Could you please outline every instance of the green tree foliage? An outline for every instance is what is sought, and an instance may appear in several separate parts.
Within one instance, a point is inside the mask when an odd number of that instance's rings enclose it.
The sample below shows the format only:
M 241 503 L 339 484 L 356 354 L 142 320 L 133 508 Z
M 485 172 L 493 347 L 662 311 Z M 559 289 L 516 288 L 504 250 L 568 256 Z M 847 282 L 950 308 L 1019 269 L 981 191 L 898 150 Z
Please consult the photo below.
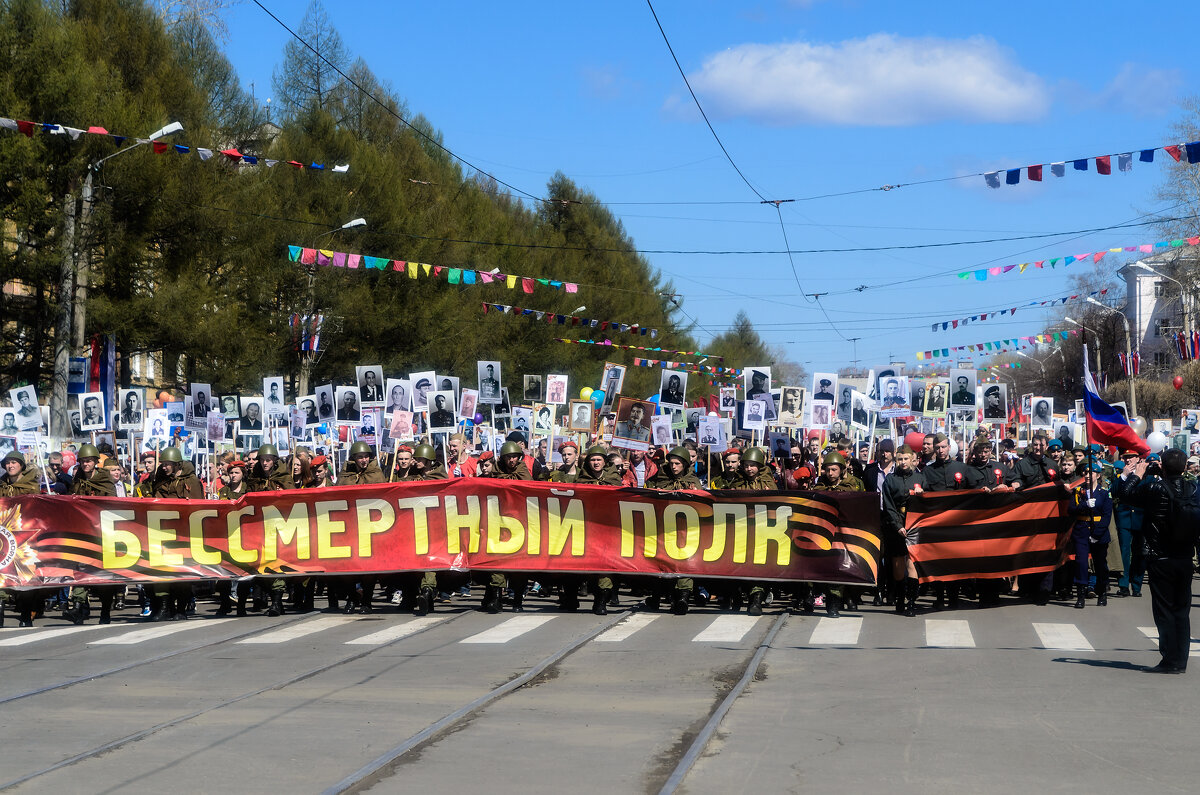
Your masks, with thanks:
M 603 362 L 672 356 L 603 346 L 562 344 L 555 337 L 688 350 L 697 348 L 668 282 L 641 256 L 624 228 L 596 197 L 561 173 L 551 179 L 541 200 L 517 199 L 486 175 L 467 171 L 443 150 L 440 133 L 347 52 L 318 2 L 310 6 L 300 31 L 376 100 L 355 89 L 298 42 L 286 46 L 275 87 L 285 116 L 272 126 L 241 88 L 202 13 L 168 18 L 136 0 L 77 0 L 59 7 L 35 0 L 0 3 L 0 104 L 11 116 L 143 136 L 173 120 L 184 124 L 178 143 L 306 163 L 351 164 L 347 175 L 279 166 L 240 167 L 219 156 L 207 161 L 139 146 L 105 162 L 93 175 L 96 197 L 81 242 L 88 255 L 87 334 L 114 334 L 121 363 L 134 353 L 163 352 L 166 386 L 209 381 L 220 390 L 257 392 L 262 376 L 300 371 L 288 317 L 313 309 L 329 317 L 312 383 L 350 382 L 357 364 L 382 364 L 388 375 L 428 369 L 459 375 L 471 385 L 477 359 L 501 359 L 508 387 L 518 387 L 521 373 L 566 373 L 572 390 L 599 385 Z M 21 294 L 4 296 L 4 344 L 13 355 L 0 358 L 0 386 L 20 381 L 49 384 L 65 197 L 78 194 L 89 164 L 121 150 L 110 137 L 0 134 L 0 208 L 6 224 L 0 276 L 24 286 Z M 500 285 L 450 286 L 444 277 L 411 279 L 393 272 L 318 268 L 311 274 L 287 258 L 288 245 L 312 246 L 431 264 L 577 282 L 577 295 L 538 286 L 531 295 Z M 656 328 L 657 337 L 630 335 L 483 312 L 484 301 Z M 782 362 L 742 316 L 735 329 L 714 341 L 728 367 Z M 644 397 L 658 389 L 660 369 L 630 368 L 625 393 Z M 707 378 L 693 378 L 690 398 L 707 393 Z M 331 232 L 357 216 L 367 219 L 367 227 Z

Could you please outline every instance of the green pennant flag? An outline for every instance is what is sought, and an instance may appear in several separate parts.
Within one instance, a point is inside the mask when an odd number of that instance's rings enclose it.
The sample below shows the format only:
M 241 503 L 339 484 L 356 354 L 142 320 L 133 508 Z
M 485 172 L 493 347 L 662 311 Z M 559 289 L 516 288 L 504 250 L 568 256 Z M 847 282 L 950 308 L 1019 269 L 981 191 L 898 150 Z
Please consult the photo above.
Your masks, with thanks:
M 448 282 L 451 284 L 460 284 L 461 282 L 462 270 L 458 268 L 450 268 L 448 272 Z

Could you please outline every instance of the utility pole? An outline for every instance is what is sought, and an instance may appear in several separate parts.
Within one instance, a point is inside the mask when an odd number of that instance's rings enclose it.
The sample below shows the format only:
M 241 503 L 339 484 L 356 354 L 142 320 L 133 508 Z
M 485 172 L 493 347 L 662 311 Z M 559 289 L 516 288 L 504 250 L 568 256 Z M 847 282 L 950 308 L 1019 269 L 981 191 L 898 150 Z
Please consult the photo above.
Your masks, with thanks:
M 317 350 L 300 351 L 300 373 L 298 381 L 298 397 L 308 395 L 312 370 L 319 355 Z M 303 319 L 305 326 L 303 333 L 307 334 L 308 322 L 315 316 L 316 310 L 315 282 L 317 265 L 315 261 L 308 269 L 307 298 L 307 313 Z M 318 235 L 313 240 L 313 248 L 316 248 L 316 241 L 325 236 L 344 230 L 360 227 L 364 227 L 368 224 L 365 219 L 360 217 Z
M 122 149 L 89 165 L 78 198 L 74 189 L 75 179 L 64 201 L 62 257 L 60 262 L 58 306 L 55 327 L 55 348 L 50 406 L 50 435 L 68 437 L 71 430 L 67 408 L 70 357 L 72 349 L 78 350 L 83 347 L 86 322 L 86 294 L 90 277 L 90 222 L 94 200 L 94 175 L 105 161 L 165 136 L 183 130 L 181 123 L 172 122 L 129 147 Z

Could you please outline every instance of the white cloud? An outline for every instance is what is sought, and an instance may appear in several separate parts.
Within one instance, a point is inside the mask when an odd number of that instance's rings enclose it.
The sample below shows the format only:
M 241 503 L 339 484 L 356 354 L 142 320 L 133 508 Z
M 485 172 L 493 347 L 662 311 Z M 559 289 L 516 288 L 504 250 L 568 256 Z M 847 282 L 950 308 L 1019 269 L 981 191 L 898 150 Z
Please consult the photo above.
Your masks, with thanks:
M 948 121 L 971 122 L 1017 122 L 1040 118 L 1048 111 L 1050 94 L 1041 78 L 1017 65 L 1011 53 L 986 36 L 964 39 L 908 38 L 883 33 L 832 44 L 800 42 L 776 44 L 744 44 L 711 56 L 698 73 L 689 77 L 707 111 L 723 117 L 745 117 L 777 125 L 822 124 L 873 126 L 906 126 Z M 679 107 L 678 97 L 667 104 Z
M 1179 69 L 1156 69 L 1125 62 L 1117 74 L 1095 97 L 1092 105 L 1102 110 L 1131 112 L 1143 115 L 1156 115 L 1175 111 L 1183 85 L 1183 78 Z

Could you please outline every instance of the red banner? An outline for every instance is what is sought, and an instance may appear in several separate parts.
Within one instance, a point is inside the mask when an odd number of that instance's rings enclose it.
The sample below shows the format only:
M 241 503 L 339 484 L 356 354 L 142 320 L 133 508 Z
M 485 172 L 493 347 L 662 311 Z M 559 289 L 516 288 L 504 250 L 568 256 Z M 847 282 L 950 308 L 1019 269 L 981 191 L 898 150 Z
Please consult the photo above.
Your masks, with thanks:
M 259 575 L 274 576 L 456 570 L 601 573 L 874 584 L 880 543 L 877 495 L 781 492 L 661 492 L 582 485 L 458 479 L 407 484 L 387 484 L 251 494 L 236 502 L 35 496 L 0 499 L 0 587 L 23 588 L 80 584 L 217 579 Z

